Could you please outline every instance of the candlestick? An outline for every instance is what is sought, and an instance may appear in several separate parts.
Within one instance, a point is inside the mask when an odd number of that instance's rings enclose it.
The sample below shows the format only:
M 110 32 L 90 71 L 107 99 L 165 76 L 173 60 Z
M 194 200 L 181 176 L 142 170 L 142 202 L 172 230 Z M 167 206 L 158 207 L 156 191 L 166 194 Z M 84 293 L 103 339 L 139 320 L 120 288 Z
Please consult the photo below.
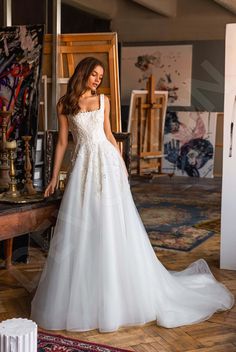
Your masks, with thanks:
M 0 190 L 5 190 L 9 188 L 10 177 L 9 174 L 9 168 L 10 170 L 9 164 L 6 147 L 6 137 L 7 125 L 7 121 L 11 114 L 12 113 L 6 110 L 6 106 L 3 106 L 3 110 L 1 111 L 0 112 L 0 116 L 2 116 L 2 135 L 0 147 Z
M 37 192 L 33 185 L 32 179 L 31 178 L 32 176 L 31 171 L 32 167 L 30 157 L 30 145 L 29 143 L 32 137 L 30 136 L 22 136 L 23 141 L 24 139 L 25 145 L 25 161 L 24 165 L 25 175 L 25 183 L 23 193 L 31 195 L 36 193 Z
M 7 124 L 8 122 L 8 120 L 12 114 L 12 110 L 7 110 L 7 108 L 8 107 L 4 106 L 3 106 L 1 111 L 0 109 L 0 116 L 2 116 L 2 118 L 6 118 Z
M 5 145 L 6 147 L 6 149 L 16 149 L 17 146 L 16 141 L 17 140 L 13 140 L 11 141 L 6 141 Z
M 9 187 L 9 191 L 6 192 L 6 195 L 11 198 L 15 198 L 20 196 L 20 192 L 17 189 L 17 182 L 15 177 L 16 175 L 14 163 L 15 155 L 15 149 L 11 148 L 9 148 L 8 151 L 10 163 L 10 173 L 9 171 L 10 178 Z

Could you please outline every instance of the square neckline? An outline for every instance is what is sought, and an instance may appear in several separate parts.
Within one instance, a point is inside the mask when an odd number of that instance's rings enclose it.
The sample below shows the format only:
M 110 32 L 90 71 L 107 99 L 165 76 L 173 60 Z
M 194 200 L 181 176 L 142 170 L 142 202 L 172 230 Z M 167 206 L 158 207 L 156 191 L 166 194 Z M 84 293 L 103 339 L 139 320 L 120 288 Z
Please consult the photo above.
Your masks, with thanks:
M 101 98 L 102 94 L 99 94 L 99 108 L 98 109 L 83 111 L 79 111 L 79 113 L 83 114 L 95 112 L 100 111 L 102 107 L 102 102 Z

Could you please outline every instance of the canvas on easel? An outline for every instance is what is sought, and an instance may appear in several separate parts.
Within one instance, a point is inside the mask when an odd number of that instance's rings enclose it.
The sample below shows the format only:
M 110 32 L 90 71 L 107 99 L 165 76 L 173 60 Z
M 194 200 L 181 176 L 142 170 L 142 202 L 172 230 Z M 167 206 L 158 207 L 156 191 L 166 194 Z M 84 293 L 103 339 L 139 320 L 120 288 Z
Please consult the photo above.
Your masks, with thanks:
M 148 90 L 133 90 L 131 94 L 130 106 L 128 122 L 128 132 L 131 132 L 132 136 L 132 169 L 134 173 L 137 169 L 137 173 L 153 171 L 160 171 L 160 161 L 163 156 L 163 146 L 164 124 L 168 98 L 168 92 L 164 91 L 154 91 L 153 96 L 157 107 L 152 109 L 151 130 L 148 126 L 148 116 L 149 112 L 148 105 Z M 140 168 L 138 167 L 139 159 L 138 154 L 141 153 Z M 141 144 L 137 141 L 140 138 Z M 139 109 L 141 105 L 143 108 Z M 140 129 L 142 135 L 140 136 Z

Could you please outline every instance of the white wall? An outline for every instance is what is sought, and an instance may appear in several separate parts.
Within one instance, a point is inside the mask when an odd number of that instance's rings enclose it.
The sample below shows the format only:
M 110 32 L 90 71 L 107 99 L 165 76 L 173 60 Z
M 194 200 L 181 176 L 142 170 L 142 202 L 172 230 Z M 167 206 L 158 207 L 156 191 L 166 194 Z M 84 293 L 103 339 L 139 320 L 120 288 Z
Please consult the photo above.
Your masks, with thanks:
M 178 0 L 177 5 L 177 13 L 176 17 L 165 17 L 137 5 L 130 1 L 119 0 L 118 4 L 117 11 L 112 19 L 111 26 L 112 31 L 118 32 L 119 41 L 130 42 L 174 41 L 197 40 L 224 40 L 225 34 L 225 27 L 227 23 L 236 22 L 236 16 L 212 0 Z
M 131 0 L 62 0 L 63 3 L 66 3 L 99 17 L 111 20 L 111 30 L 117 32 L 119 41 L 128 42 L 146 42 L 169 41 L 206 40 L 224 40 L 226 24 L 231 22 L 236 23 L 236 16 L 232 13 L 212 0 L 177 0 L 177 7 L 176 16 L 168 17 L 161 15 L 145 7 L 140 5 L 136 2 Z M 157 8 L 159 0 L 154 0 L 152 1 Z
M 226 45 L 225 72 L 225 90 L 224 113 L 224 133 L 223 172 L 222 203 L 221 224 L 221 243 L 220 264 L 221 268 L 228 269 L 232 269 L 236 270 L 236 44 L 236 23 L 227 25 L 226 32 Z M 234 125 L 232 158 L 229 157 L 230 139 L 230 127 L 233 115 L 235 119 Z

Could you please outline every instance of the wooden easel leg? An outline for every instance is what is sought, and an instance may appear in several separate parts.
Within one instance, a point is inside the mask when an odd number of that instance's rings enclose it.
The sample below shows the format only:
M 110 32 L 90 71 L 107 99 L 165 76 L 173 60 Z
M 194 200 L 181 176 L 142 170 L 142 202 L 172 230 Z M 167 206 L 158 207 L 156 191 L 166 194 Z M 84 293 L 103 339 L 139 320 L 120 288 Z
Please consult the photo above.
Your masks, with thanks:
M 142 102 L 141 98 L 138 98 L 138 111 L 137 136 L 137 170 L 137 174 L 140 175 L 141 173 L 141 155 L 142 137 L 142 110 L 141 106 Z
M 5 255 L 5 265 L 6 269 L 10 269 L 12 264 L 12 254 L 13 242 L 13 238 L 5 240 L 5 249 L 4 247 Z

